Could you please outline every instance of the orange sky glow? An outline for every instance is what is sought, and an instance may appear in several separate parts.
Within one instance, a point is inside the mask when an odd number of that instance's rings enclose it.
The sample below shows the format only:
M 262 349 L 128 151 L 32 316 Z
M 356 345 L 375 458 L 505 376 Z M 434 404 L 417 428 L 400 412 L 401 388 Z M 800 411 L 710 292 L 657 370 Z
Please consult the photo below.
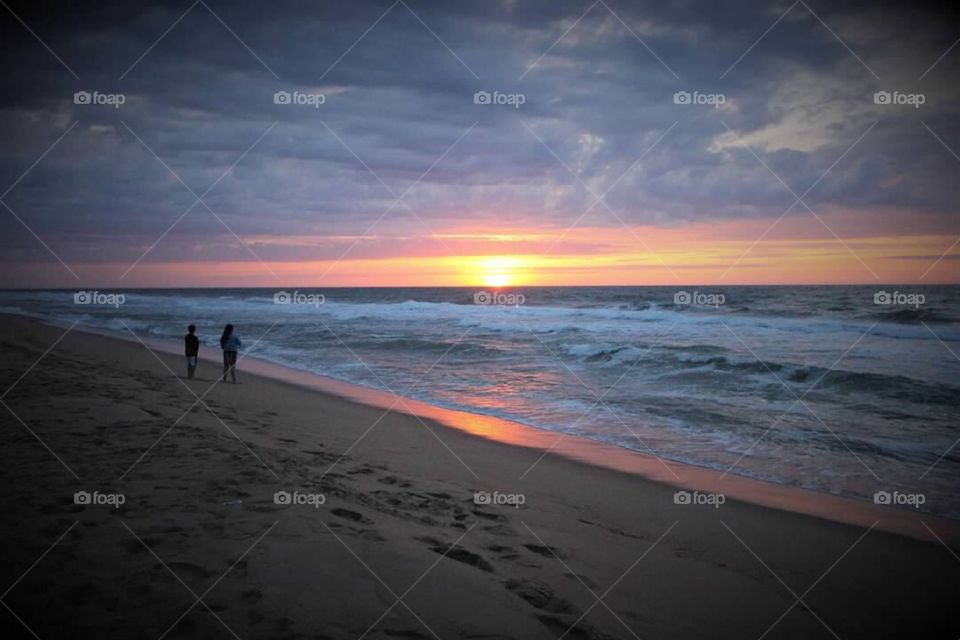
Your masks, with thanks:
M 950 254 L 958 239 L 952 234 L 925 229 L 923 219 L 916 216 L 899 226 L 914 226 L 914 234 L 896 226 L 869 234 L 862 212 L 822 216 L 824 225 L 810 215 L 781 220 L 717 221 L 675 228 L 584 226 L 548 233 L 541 230 L 504 229 L 495 232 L 467 228 L 430 236 L 411 239 L 372 234 L 368 237 L 335 239 L 333 253 L 343 259 L 258 260 L 237 244 L 236 260 L 216 261 L 164 260 L 161 252 L 145 260 L 120 279 L 130 264 L 108 263 L 72 265 L 80 278 L 76 285 L 109 288 L 206 286 L 297 286 L 304 287 L 375 286 L 472 286 L 494 288 L 552 285 L 806 284 L 958 283 L 957 263 Z M 330 238 L 276 237 L 246 238 L 249 248 L 258 255 L 277 254 L 277 248 L 310 246 L 315 242 L 332 242 Z M 65 286 L 64 268 L 54 262 L 41 269 L 24 267 L 24 286 Z

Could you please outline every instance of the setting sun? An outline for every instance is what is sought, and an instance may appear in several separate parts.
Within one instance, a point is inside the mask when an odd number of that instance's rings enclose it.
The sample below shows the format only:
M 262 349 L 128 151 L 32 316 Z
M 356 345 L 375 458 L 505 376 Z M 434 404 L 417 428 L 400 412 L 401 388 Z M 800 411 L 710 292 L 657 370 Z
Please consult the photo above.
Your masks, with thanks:
M 516 257 L 502 256 L 494 256 L 496 257 L 485 258 L 480 261 L 479 268 L 484 285 L 491 287 L 498 288 L 506 287 L 515 284 L 516 276 L 516 272 L 520 262 Z
M 487 286 L 499 288 L 508 286 L 511 282 L 511 278 L 509 274 L 490 274 L 485 277 L 485 283 Z

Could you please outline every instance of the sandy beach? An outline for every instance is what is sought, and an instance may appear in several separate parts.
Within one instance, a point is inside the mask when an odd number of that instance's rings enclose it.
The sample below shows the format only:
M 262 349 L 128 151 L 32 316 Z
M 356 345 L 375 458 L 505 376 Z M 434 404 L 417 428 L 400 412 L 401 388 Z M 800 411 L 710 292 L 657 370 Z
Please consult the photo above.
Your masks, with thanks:
M 960 582 L 955 523 L 918 512 L 890 511 L 890 523 L 856 525 L 727 498 L 719 504 L 674 504 L 677 487 L 630 473 L 465 433 L 427 417 L 379 407 L 247 372 L 241 360 L 239 385 L 215 384 L 218 366 L 204 359 L 194 380 L 182 380 L 183 358 L 153 351 L 145 345 L 4 315 L 2 320 L 3 370 L 3 597 L 9 614 L 6 628 L 25 637 L 450 638 L 956 638 L 955 598 Z M 914 536 L 895 532 L 904 520 L 913 522 Z
M 0 0 L 3 103 L 0 110 L 0 622 L 4 638 L 127 640 L 960 640 L 960 82 L 957 4 L 822 1 L 422 0 L 51 2 Z

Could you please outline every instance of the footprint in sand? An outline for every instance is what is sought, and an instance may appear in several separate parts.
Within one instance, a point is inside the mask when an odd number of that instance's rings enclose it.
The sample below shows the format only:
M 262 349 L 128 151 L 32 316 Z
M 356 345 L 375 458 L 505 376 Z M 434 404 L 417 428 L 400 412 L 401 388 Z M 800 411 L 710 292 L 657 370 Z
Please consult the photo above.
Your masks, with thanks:
M 445 557 L 491 573 L 494 571 L 493 566 L 481 556 L 462 547 L 457 547 L 451 548 L 451 544 L 443 542 L 431 537 L 419 537 L 415 540 L 426 543 L 431 551 L 445 556 Z
M 569 614 L 574 612 L 573 606 L 567 601 L 557 596 L 552 588 L 546 583 L 536 580 L 510 579 L 505 582 L 506 588 L 538 610 L 560 614 Z
M 530 568 L 541 568 L 543 565 L 537 562 L 530 561 L 521 556 L 516 550 L 511 547 L 503 545 L 490 545 L 485 548 L 497 555 L 498 560 L 510 562 L 521 567 Z
M 482 511 L 478 509 L 473 509 L 472 513 L 479 518 L 492 521 L 501 522 L 506 522 L 507 518 L 503 515 Z
M 535 544 L 523 544 L 524 548 L 545 557 L 552 558 L 557 557 L 561 559 L 565 557 L 554 548 Z
M 483 530 L 493 535 L 500 536 L 512 536 L 516 534 L 516 531 L 507 525 L 497 524 L 483 527 Z
M 393 475 L 389 475 L 378 479 L 377 482 L 387 485 L 396 485 L 401 488 L 408 488 L 412 487 L 412 483 L 403 480 L 398 477 Z
M 550 615 L 542 614 L 535 616 L 540 622 L 550 630 L 553 634 L 574 640 L 606 640 L 612 637 L 586 626 L 582 622 L 571 628 L 569 623 Z
M 500 560 L 514 560 L 520 557 L 518 553 L 511 547 L 503 545 L 488 545 L 486 549 L 496 554 Z
M 359 469 L 354 469 L 347 471 L 347 475 L 368 475 L 374 473 L 374 470 L 368 467 L 364 467 Z
M 366 524 L 374 524 L 374 521 L 357 512 L 342 508 L 336 508 L 329 510 L 332 514 L 345 519 Z

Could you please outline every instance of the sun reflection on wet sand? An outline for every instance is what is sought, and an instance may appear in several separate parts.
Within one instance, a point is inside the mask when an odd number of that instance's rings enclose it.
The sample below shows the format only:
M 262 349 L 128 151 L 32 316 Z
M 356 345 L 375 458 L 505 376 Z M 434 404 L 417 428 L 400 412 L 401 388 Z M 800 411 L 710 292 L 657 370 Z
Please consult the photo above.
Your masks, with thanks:
M 247 372 L 333 395 L 365 405 L 418 416 L 464 433 L 506 445 L 522 447 L 541 452 L 541 456 L 531 455 L 531 466 L 546 452 L 596 467 L 636 475 L 655 482 L 684 489 L 721 492 L 730 499 L 817 517 L 836 522 L 866 528 L 878 521 L 877 528 L 928 541 L 933 540 L 928 529 L 920 522 L 920 514 L 929 519 L 933 516 L 804 489 L 770 483 L 662 459 L 650 453 L 642 453 L 563 433 L 542 430 L 496 417 L 442 408 L 418 400 L 405 398 L 400 403 L 394 394 L 367 388 L 304 371 L 296 370 L 252 357 L 245 357 L 244 368 Z M 938 519 L 941 537 L 948 542 L 960 541 L 960 525 L 948 519 Z M 181 347 L 178 343 L 151 338 L 143 341 L 155 350 L 179 355 Z M 77 328 L 77 330 L 117 339 L 134 340 L 107 331 Z M 213 363 L 219 362 L 210 358 L 200 358 Z

